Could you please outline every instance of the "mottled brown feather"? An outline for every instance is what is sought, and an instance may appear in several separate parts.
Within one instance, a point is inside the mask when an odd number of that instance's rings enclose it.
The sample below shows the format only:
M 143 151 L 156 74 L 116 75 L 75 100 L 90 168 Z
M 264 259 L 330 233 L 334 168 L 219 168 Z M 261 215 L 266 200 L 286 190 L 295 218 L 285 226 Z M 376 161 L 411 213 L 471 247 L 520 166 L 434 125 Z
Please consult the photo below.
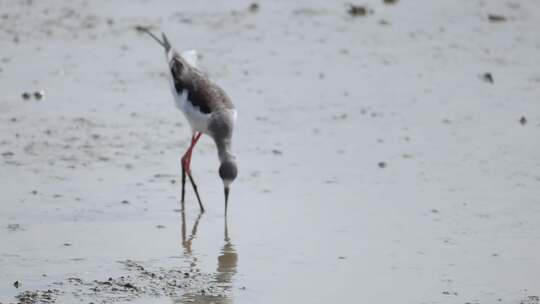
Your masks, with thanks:
M 188 91 L 188 100 L 194 107 L 198 107 L 200 111 L 207 114 L 226 109 L 234 109 L 234 106 L 230 99 L 222 88 L 217 85 L 196 68 L 192 66 L 177 54 L 176 54 L 170 62 L 170 66 L 176 92 L 180 95 L 184 89 Z

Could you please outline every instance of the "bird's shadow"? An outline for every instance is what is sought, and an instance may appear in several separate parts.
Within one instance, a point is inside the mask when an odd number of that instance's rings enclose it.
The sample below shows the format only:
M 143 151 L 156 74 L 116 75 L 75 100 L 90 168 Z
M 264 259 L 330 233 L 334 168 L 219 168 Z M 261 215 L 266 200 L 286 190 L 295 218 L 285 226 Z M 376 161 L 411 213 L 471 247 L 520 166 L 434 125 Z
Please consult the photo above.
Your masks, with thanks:
M 184 303 L 188 302 L 193 303 L 234 303 L 233 298 L 229 295 L 232 288 L 232 280 L 237 271 L 238 259 L 238 253 L 229 235 L 227 217 L 224 220 L 224 244 L 221 249 L 217 258 L 218 265 L 215 273 L 213 273 L 213 279 L 211 283 L 214 290 L 221 290 L 227 295 L 223 297 L 223 293 L 194 291 L 184 293 L 182 297 L 174 300 L 175 303 Z M 181 227 L 182 247 L 184 257 L 189 260 L 190 270 L 194 273 L 201 271 L 200 267 L 202 262 L 194 251 L 192 246 L 197 237 L 197 232 L 202 218 L 204 214 L 200 213 L 194 221 L 190 234 L 187 233 L 187 223 L 185 213 L 183 210 L 181 214 L 182 223 Z

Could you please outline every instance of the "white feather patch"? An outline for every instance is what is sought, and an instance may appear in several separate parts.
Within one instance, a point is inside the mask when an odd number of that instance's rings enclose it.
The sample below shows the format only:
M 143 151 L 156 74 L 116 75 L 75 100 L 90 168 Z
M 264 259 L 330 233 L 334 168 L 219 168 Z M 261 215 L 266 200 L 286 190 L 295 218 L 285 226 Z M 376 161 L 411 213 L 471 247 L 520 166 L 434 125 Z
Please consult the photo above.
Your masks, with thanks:
M 176 94 L 173 88 L 173 94 L 175 97 L 175 101 L 176 105 L 185 115 L 192 128 L 192 131 L 197 131 L 203 133 L 207 133 L 208 125 L 211 114 L 202 113 L 198 107 L 194 107 L 191 102 L 188 101 L 188 90 L 183 90 L 180 94 Z

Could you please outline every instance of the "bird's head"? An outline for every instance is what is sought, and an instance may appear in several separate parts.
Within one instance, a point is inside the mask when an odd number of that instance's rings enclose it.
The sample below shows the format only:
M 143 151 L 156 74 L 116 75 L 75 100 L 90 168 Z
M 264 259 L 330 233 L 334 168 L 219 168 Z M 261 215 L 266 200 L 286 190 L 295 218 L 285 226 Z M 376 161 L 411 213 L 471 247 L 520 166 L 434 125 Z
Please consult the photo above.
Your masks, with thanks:
M 229 194 L 230 186 L 237 176 L 238 173 L 238 169 L 236 163 L 234 159 L 227 159 L 223 161 L 222 161 L 220 166 L 219 169 L 219 174 L 222 180 L 224 185 L 225 201 L 225 210 L 227 210 L 228 198 Z

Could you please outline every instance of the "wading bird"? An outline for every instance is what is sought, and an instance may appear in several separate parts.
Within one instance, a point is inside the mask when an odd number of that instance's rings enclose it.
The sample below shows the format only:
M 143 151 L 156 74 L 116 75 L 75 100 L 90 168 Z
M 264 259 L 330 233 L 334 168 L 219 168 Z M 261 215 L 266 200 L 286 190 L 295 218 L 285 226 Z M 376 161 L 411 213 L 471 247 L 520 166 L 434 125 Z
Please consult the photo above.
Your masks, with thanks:
M 191 158 L 194 147 L 203 134 L 209 135 L 215 142 L 220 162 L 219 175 L 223 181 L 225 198 L 225 216 L 227 212 L 229 191 L 231 184 L 238 174 L 236 159 L 231 150 L 231 146 L 234 124 L 237 114 L 235 107 L 223 89 L 213 82 L 195 67 L 197 57 L 194 51 L 179 53 L 172 47 L 165 34 L 162 34 L 162 41 L 147 29 L 143 29 L 164 48 L 167 62 L 170 71 L 169 78 L 176 106 L 183 112 L 191 127 L 192 131 L 191 144 L 181 159 L 182 169 L 182 190 L 181 197 L 182 207 L 184 206 L 186 174 L 188 176 L 198 200 L 201 212 L 205 212 L 196 185 L 191 173 Z

